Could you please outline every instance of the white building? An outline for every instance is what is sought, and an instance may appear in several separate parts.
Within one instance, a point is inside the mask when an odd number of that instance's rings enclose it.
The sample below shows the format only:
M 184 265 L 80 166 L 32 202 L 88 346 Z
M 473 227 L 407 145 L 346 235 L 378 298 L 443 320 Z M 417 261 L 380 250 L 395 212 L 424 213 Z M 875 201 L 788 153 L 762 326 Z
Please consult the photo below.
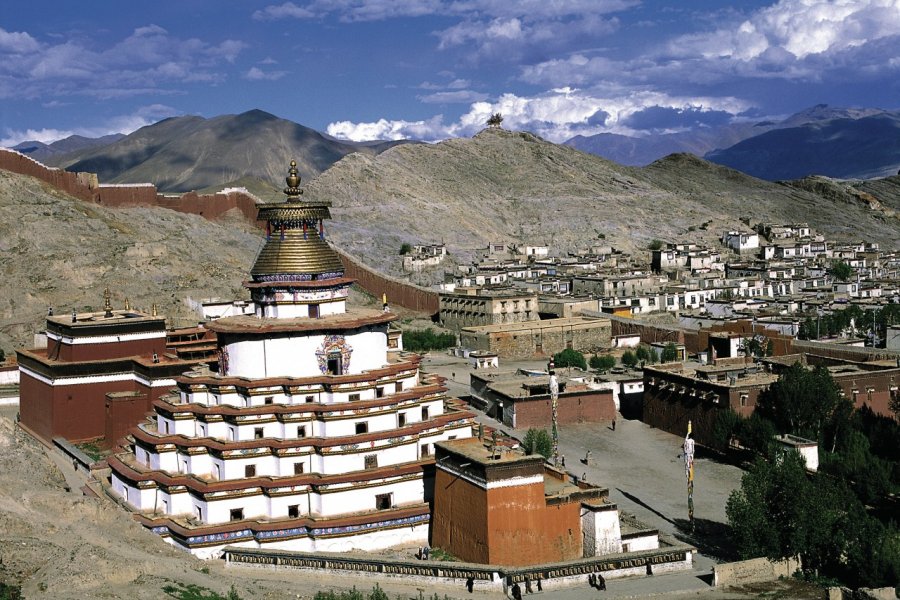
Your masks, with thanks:
M 736 231 L 728 231 L 723 236 L 722 240 L 724 245 L 731 248 L 739 253 L 743 253 L 758 250 L 759 246 L 759 235 L 756 233 L 747 233 Z
M 225 545 L 305 551 L 375 550 L 401 544 L 428 543 L 430 489 L 425 480 L 435 442 L 472 436 L 472 414 L 449 404 L 439 381 L 420 377 L 418 357 L 404 358 L 389 350 L 388 324 L 396 318 L 391 312 L 346 307 L 351 279 L 346 278 L 339 256 L 323 241 L 324 220 L 330 217 L 327 203 L 301 202 L 296 169 L 293 161 L 284 203 L 262 206 L 259 219 L 268 221 L 267 240 L 251 272 L 250 291 L 254 313 L 221 318 L 208 326 L 218 334 L 219 371 L 197 370 L 177 379 L 177 392 L 154 403 L 154 416 L 132 431 L 129 450 L 109 457 L 112 489 L 143 524 L 177 546 L 203 558 L 218 556 Z

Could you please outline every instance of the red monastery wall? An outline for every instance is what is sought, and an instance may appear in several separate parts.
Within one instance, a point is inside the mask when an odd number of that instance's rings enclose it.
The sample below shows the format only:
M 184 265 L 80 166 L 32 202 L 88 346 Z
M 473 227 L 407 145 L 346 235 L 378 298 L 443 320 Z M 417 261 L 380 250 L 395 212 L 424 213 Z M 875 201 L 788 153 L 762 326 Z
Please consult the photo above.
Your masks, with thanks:
M 346 276 L 355 279 L 365 290 L 381 299 L 382 294 L 387 294 L 388 304 L 396 304 L 410 309 L 433 314 L 437 313 L 439 309 L 439 299 L 437 293 L 376 272 L 341 250 L 332 246 L 341 258 L 345 271 Z

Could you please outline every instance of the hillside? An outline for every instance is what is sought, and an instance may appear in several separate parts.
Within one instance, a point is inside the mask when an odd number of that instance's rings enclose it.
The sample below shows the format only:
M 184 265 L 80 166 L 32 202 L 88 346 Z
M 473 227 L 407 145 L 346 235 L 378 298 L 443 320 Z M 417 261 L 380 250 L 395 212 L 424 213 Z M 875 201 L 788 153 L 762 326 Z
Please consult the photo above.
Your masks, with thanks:
M 157 302 L 160 313 L 171 317 L 170 323 L 189 324 L 198 320 L 183 299 L 217 296 L 228 299 L 243 295 L 242 285 L 261 242 L 261 236 L 237 218 L 217 224 L 195 216 L 154 208 L 112 209 L 75 200 L 41 184 L 38 180 L 0 170 L 0 269 L 5 283 L 0 289 L 0 347 L 8 352 L 21 345 L 30 344 L 41 326 L 49 305 L 60 311 L 99 309 L 103 306 L 102 289 L 110 287 L 114 305 L 121 306 L 127 296 L 134 307 L 148 309 Z
M 809 192 L 757 179 L 685 154 L 673 155 L 644 168 L 626 167 L 563 145 L 552 144 L 530 134 L 488 128 L 471 139 L 454 139 L 437 144 L 398 146 L 377 156 L 349 155 L 307 185 L 306 197 L 334 201 L 331 239 L 381 269 L 396 272 L 399 262 L 396 256 L 401 244 L 446 242 L 452 254 L 465 260 L 472 250 L 494 240 L 549 245 L 562 252 L 588 247 L 591 243 L 609 243 L 623 250 L 643 250 L 651 239 L 689 239 L 716 244 L 724 228 L 739 227 L 741 216 L 757 221 L 803 221 L 835 239 L 872 239 L 894 248 L 898 221 L 862 203 L 837 202 Z
M 306 127 L 259 110 L 253 110 L 237 115 L 225 115 L 210 119 L 194 116 L 170 118 L 140 129 L 116 142 L 99 148 L 51 157 L 46 161 L 48 165 L 63 167 L 68 170 L 97 173 L 103 183 L 153 183 L 163 192 L 182 192 L 226 185 L 249 176 L 268 181 L 279 181 L 283 178 L 286 159 L 295 158 L 302 173 L 310 176 L 320 173 L 342 157 L 353 152 L 375 154 L 398 143 L 394 142 L 355 143 L 339 141 Z
M 83 136 L 75 135 L 47 144 L 37 141 L 25 141 L 13 147 L 13 149 L 38 161 L 46 162 L 53 156 L 73 153 L 101 147 L 115 142 L 123 138 L 125 134 L 111 134 L 97 138 L 88 138 Z
M 767 132 L 743 141 L 729 148 L 708 153 L 706 159 L 769 180 L 798 179 L 812 174 L 838 178 L 868 178 L 895 175 L 900 167 L 900 112 L 885 112 L 856 119 L 844 118 L 825 120 Z

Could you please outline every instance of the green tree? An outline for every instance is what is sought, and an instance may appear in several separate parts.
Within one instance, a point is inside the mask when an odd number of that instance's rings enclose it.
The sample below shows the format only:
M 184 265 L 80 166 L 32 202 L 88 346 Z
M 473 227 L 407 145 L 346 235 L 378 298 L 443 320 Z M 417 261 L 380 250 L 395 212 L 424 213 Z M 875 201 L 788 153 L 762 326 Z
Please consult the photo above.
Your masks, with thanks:
M 604 372 L 608 371 L 614 367 L 616 362 L 614 356 L 608 355 L 593 355 L 590 359 L 589 363 L 590 367 Z
M 400 255 L 404 255 L 408 254 L 412 252 L 412 248 L 411 244 L 407 243 L 402 243 L 399 252 Z
M 779 379 L 760 395 L 756 409 L 762 417 L 769 419 L 780 433 L 788 433 L 818 441 L 822 432 L 841 400 L 839 389 L 827 369 L 821 366 L 810 369 L 796 362 L 782 374 Z
M 836 279 L 840 281 L 845 282 L 853 275 L 853 268 L 848 263 L 838 260 L 833 260 L 829 269 L 829 273 Z
M 626 350 L 621 357 L 621 363 L 627 367 L 632 368 L 637 365 L 638 361 L 636 354 L 630 350 Z
M 553 355 L 553 360 L 554 364 L 557 368 L 570 367 L 578 367 L 584 370 L 587 370 L 587 364 L 583 354 L 573 349 L 566 349 Z
M 653 239 L 648 245 L 648 249 L 652 251 L 658 250 L 662 249 L 663 245 L 662 241 L 658 239 Z
M 449 348 L 456 345 L 456 336 L 451 333 L 436 333 L 431 327 L 423 330 L 407 330 L 403 331 L 403 341 L 404 349 L 413 352 L 424 352 Z
M 552 437 L 547 431 L 542 429 L 530 428 L 527 431 L 523 439 L 523 447 L 528 455 L 539 454 L 546 459 L 550 459 L 552 452 Z
M 661 357 L 661 362 L 666 363 L 675 361 L 678 357 L 678 350 L 676 344 L 673 342 L 669 342 L 664 346 Z
M 645 345 L 641 344 L 636 348 L 635 353 L 636 357 L 640 362 L 645 363 L 650 362 L 650 353 L 648 349 Z

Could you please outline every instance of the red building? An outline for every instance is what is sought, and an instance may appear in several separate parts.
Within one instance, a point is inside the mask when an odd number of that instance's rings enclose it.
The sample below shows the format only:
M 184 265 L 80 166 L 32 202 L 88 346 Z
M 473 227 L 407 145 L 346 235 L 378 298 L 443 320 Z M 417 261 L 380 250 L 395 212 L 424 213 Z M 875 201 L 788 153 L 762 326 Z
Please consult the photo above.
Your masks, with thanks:
M 167 331 L 164 317 L 129 309 L 113 310 L 108 306 L 106 311 L 47 317 L 47 348 L 20 349 L 17 353 L 20 375 L 20 423 L 34 434 L 48 441 L 55 437 L 62 437 L 72 441 L 82 441 L 103 438 L 107 446 L 112 446 L 151 409 L 151 403 L 175 387 L 175 377 L 203 361 L 214 360 L 215 335 L 200 327 Z

